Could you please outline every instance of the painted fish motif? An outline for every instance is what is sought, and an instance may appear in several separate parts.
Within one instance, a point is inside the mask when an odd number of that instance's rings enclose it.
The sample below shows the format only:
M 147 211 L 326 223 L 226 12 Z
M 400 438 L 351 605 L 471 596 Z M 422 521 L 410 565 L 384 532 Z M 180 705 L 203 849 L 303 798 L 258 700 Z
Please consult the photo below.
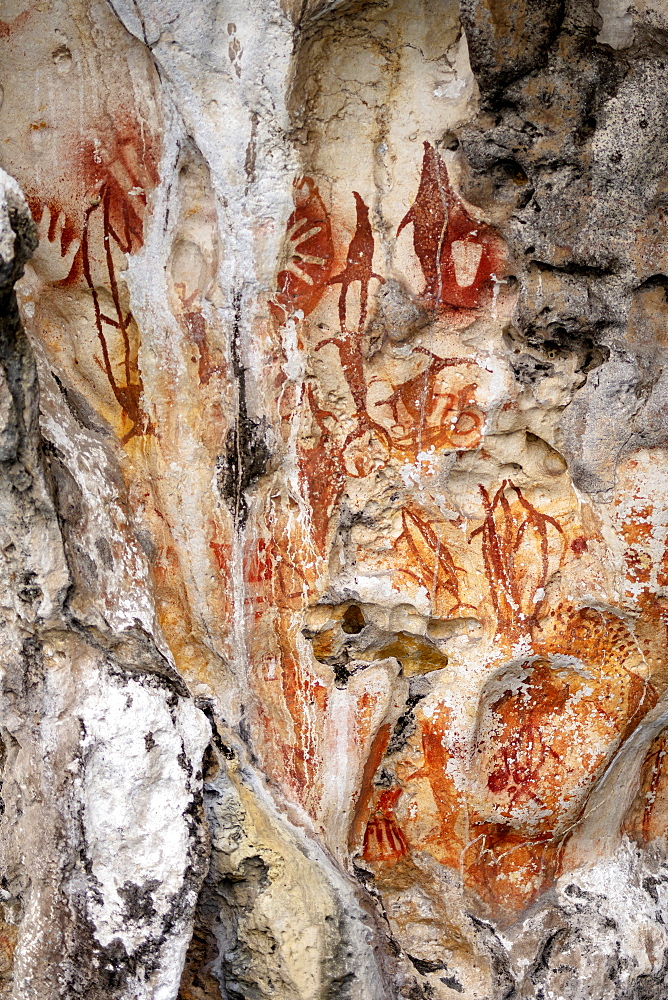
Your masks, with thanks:
M 449 180 L 446 164 L 432 145 L 425 141 L 420 183 L 414 203 L 399 224 L 397 237 L 409 224 L 413 224 L 413 245 L 425 279 L 422 297 L 438 310 L 477 308 L 503 263 L 504 247 L 501 237 L 492 226 L 473 218 L 453 190 Z

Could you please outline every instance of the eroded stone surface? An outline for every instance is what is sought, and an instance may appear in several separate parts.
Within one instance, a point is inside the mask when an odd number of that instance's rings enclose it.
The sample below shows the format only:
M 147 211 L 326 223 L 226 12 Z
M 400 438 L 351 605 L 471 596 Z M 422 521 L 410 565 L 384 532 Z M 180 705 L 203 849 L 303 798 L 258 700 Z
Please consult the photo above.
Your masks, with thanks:
M 39 245 L 16 184 L 5 181 L 1 275 L 7 298 L 0 383 L 4 587 L 2 995 L 10 997 L 300 998 L 656 998 L 666 995 L 666 727 L 668 537 L 666 423 L 666 76 L 668 12 L 660 2 L 452 0 L 179 3 L 150 0 L 8 0 L 0 10 L 2 165 L 19 181 L 31 209 Z M 10 291 L 25 263 L 17 292 L 22 327 Z

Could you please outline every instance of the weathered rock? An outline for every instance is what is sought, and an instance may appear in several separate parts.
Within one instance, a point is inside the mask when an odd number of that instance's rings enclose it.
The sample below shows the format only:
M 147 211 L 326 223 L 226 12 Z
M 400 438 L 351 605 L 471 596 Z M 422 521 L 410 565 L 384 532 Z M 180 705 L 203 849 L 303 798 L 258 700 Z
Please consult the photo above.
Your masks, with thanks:
M 4 393 L 2 409 L 2 659 L 0 717 L 3 765 L 1 839 L 2 876 L 0 993 L 7 996 L 165 997 L 173 995 L 191 932 L 193 912 L 206 865 L 200 766 L 211 733 L 205 716 L 194 706 L 160 634 L 147 585 L 146 567 L 133 537 L 118 456 L 106 433 L 78 422 L 55 375 L 45 366 L 40 391 L 34 354 L 21 327 L 13 287 L 37 241 L 29 209 L 14 180 L 0 174 L 1 359 Z
M 668 735 L 668 502 L 667 249 L 668 9 L 662 1 L 364 0 L 195 0 L 5 0 L 1 15 L 2 89 L 0 162 L 20 183 L 3 174 L 0 202 L 0 534 L 2 602 L 0 997 L 296 1000 L 469 997 L 473 1000 L 628 1000 L 668 993 Z

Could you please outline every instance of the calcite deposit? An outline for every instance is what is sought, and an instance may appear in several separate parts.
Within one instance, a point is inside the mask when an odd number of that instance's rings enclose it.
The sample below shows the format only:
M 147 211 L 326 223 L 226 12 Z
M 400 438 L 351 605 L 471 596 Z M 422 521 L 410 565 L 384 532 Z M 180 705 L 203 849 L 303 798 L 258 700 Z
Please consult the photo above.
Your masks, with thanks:
M 668 2 L 660 0 L 335 0 L 0 0 L 0 997 L 9 1000 L 566 1000 L 666 1000 L 668 982 Z

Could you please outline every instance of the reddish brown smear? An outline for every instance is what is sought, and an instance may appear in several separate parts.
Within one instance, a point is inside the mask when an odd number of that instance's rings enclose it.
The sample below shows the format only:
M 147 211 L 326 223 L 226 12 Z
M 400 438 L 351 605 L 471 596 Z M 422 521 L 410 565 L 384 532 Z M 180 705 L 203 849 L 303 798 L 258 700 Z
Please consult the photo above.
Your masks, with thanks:
M 314 539 L 318 552 L 324 556 L 330 512 L 344 488 L 345 478 L 342 450 L 334 445 L 332 431 L 327 425 L 327 420 L 334 422 L 335 418 L 332 413 L 321 408 L 316 400 L 312 385 L 308 384 L 306 391 L 310 409 L 319 433 L 319 439 L 312 449 L 300 449 L 299 471 L 300 481 L 311 508 Z
M 221 572 L 225 572 L 229 571 L 231 552 L 231 548 L 229 544 L 214 541 L 210 541 L 209 546 L 213 552 L 218 567 Z
M 640 777 L 640 786 L 635 799 L 624 820 L 623 831 L 644 847 L 659 836 L 665 838 L 668 827 L 668 778 L 666 766 L 668 762 L 668 737 L 665 731 L 658 735 L 651 743 L 642 766 Z
M 21 28 L 33 13 L 33 8 L 28 8 L 10 22 L 4 21 L 0 21 L 0 40 L 10 37 L 11 33 Z
M 381 763 L 389 742 L 391 734 L 391 727 L 385 722 L 380 728 L 372 743 L 365 765 L 349 835 L 349 846 L 352 851 L 359 841 L 362 829 L 365 827 L 374 793 L 373 779 Z M 366 845 L 366 832 L 363 840 Z
M 273 576 L 273 553 L 267 540 L 260 538 L 248 561 L 247 572 L 247 578 L 250 584 L 259 584 L 271 581 Z
M 479 306 L 485 292 L 489 292 L 493 275 L 500 275 L 504 259 L 504 244 L 499 234 L 493 227 L 472 217 L 454 192 L 450 184 L 446 164 L 430 143 L 425 142 L 421 178 L 415 201 L 399 225 L 397 235 L 409 224 L 413 224 L 413 245 L 426 281 L 422 296 L 435 308 L 473 309 Z M 456 252 L 480 254 L 476 272 L 470 284 L 463 286 L 458 283 L 455 265 Z
M 303 568 L 291 557 L 285 534 L 278 533 L 268 539 L 259 539 L 247 562 L 246 575 L 249 583 L 254 585 L 253 602 L 256 607 L 267 604 L 271 609 L 294 610 L 301 609 L 304 589 L 308 584 Z
M 652 829 L 652 808 L 657 798 L 664 767 L 664 759 L 666 755 L 666 750 L 665 745 L 660 745 L 654 752 L 650 767 L 647 762 L 645 766 L 649 771 L 651 775 L 642 818 L 642 831 L 644 843 L 648 843 L 651 839 Z
M 286 705 L 293 723 L 294 731 L 294 742 L 284 746 L 285 766 L 294 788 L 300 793 L 307 793 L 311 782 L 311 771 L 314 766 L 313 762 L 319 760 L 318 732 L 309 719 L 315 705 L 315 715 L 322 719 L 326 715 L 328 697 L 326 688 L 317 678 L 303 672 L 300 666 L 298 654 L 294 651 L 295 643 L 291 629 L 292 617 L 289 611 L 279 610 L 274 625 L 281 666 L 281 683 Z
M 283 267 L 277 276 L 277 291 L 270 305 L 273 313 L 279 324 L 300 311 L 305 318 L 315 309 L 325 291 L 331 271 L 334 250 L 330 218 L 313 178 L 305 177 L 295 182 L 294 189 L 295 208 L 287 221 Z
M 443 719 L 433 718 L 422 720 L 422 745 L 424 760 L 423 768 L 411 775 L 411 780 L 421 777 L 428 777 L 437 808 L 440 822 L 440 829 L 437 838 L 436 854 L 440 863 L 458 869 L 463 846 L 459 822 L 465 809 L 463 799 L 448 771 L 450 752 L 443 744 L 443 737 L 445 729 L 450 722 L 449 718 Z
M 342 332 L 347 329 L 347 296 L 350 285 L 356 281 L 360 281 L 360 314 L 358 324 L 358 332 L 363 331 L 366 321 L 369 285 L 373 277 L 384 284 L 384 278 L 372 271 L 372 265 L 375 245 L 369 217 L 369 210 L 358 192 L 353 192 L 356 203 L 356 231 L 348 247 L 346 266 L 342 272 L 329 279 L 329 284 L 341 283 L 341 291 L 339 299 L 339 319 Z
M 503 922 L 504 918 L 513 921 L 515 912 L 527 906 L 552 885 L 559 874 L 564 845 L 561 840 L 553 840 L 547 835 L 530 839 L 524 834 L 501 824 L 480 824 L 475 827 L 475 842 L 467 857 L 465 876 L 465 884 L 474 890 L 477 896 L 487 904 L 497 920 Z
M 196 311 L 191 311 L 183 313 L 182 320 L 190 339 L 197 347 L 199 356 L 198 365 L 198 376 L 201 385 L 207 385 L 213 375 L 224 374 L 224 368 L 214 364 L 211 358 L 207 336 L 207 324 L 201 313 Z

